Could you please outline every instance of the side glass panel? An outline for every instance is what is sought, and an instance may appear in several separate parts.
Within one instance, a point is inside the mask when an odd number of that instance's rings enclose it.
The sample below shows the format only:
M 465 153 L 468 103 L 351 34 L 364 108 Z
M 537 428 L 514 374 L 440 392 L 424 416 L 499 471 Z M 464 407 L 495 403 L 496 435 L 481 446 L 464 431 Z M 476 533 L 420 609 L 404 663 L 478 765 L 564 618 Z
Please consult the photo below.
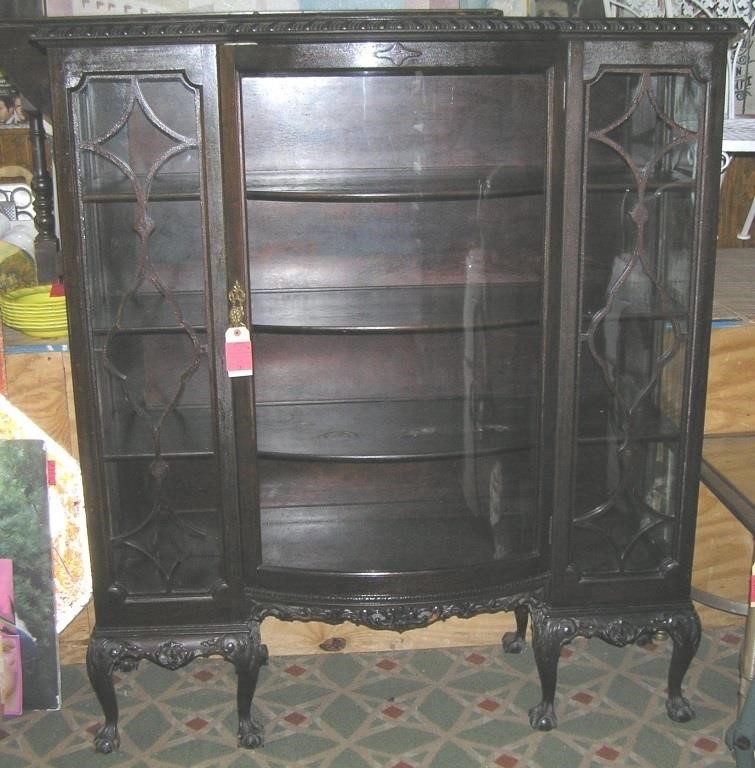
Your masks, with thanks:
M 597 575 L 659 571 L 674 558 L 676 512 L 679 493 L 679 457 L 688 337 L 698 154 L 698 132 L 703 96 L 702 88 L 690 75 L 642 73 L 603 73 L 587 86 L 586 192 L 581 281 L 581 327 L 578 438 L 571 549 L 572 564 L 579 573 Z
M 76 154 L 84 224 L 83 251 L 99 415 L 115 583 L 125 593 L 135 595 L 206 593 L 220 577 L 219 498 L 216 440 L 211 415 L 212 394 L 205 303 L 206 264 L 201 175 L 200 91 L 176 72 L 156 75 L 91 75 L 71 94 L 77 138 Z
M 305 76 L 244 76 L 242 82 L 249 261 L 255 362 L 255 389 L 263 565 L 351 573 L 434 570 L 534 557 L 539 551 L 538 495 L 546 139 L 549 91 L 547 74 L 436 74 L 408 73 Z

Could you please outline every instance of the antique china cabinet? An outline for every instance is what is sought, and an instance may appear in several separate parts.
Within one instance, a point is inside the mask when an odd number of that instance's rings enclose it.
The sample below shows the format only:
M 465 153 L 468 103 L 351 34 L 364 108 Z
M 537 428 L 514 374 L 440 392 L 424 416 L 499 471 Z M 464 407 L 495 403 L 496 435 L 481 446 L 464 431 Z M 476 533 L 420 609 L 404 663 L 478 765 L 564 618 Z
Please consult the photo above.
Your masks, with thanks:
M 454 616 L 513 610 L 518 630 L 503 638 L 505 651 L 521 650 L 529 617 L 543 696 L 529 714 L 533 728 L 551 729 L 559 649 L 578 635 L 626 646 L 665 631 L 674 643 L 668 682 L 668 714 L 680 722 L 694 715 L 680 687 L 699 640 L 699 622 L 689 598 L 710 318 L 726 47 L 737 23 L 720 20 L 507 20 L 494 12 L 464 13 L 186 16 L 49 20 L 24 27 L 24 41 L 45 53 L 49 69 L 77 410 L 95 579 L 96 626 L 87 659 L 90 677 L 107 719 L 95 742 L 104 753 L 119 746 L 113 672 L 145 659 L 173 670 L 200 656 L 221 655 L 238 670 L 239 742 L 248 748 L 262 744 L 262 728 L 249 714 L 257 676 L 267 654 L 258 630 L 262 619 L 343 621 L 402 631 Z

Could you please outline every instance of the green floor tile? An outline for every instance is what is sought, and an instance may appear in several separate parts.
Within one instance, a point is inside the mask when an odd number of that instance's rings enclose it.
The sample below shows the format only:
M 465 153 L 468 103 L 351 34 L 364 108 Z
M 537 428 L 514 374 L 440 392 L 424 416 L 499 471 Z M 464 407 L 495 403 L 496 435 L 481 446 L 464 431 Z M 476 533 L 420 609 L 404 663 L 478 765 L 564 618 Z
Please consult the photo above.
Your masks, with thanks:
M 329 768 L 371 768 L 371 764 L 367 762 L 355 752 L 352 750 L 344 750 L 344 751 L 336 755 L 329 764 Z
M 322 722 L 337 732 L 340 736 L 349 737 L 368 719 L 370 713 L 362 707 L 351 698 L 344 695 L 340 695 L 324 709 L 321 715 Z
M 394 676 L 387 676 L 387 677 L 361 687 L 358 689 L 358 693 L 366 697 L 381 701 L 392 702 L 400 697 L 416 693 L 423 688 L 423 684 L 417 680 L 404 677 Z
M 454 743 L 443 745 L 429 764 L 429 768 L 479 768 L 484 764 L 481 760 L 480 756 L 469 751 L 462 749 Z
M 24 732 L 25 741 L 30 744 L 36 755 L 42 756 L 52 751 L 71 735 L 71 730 L 66 720 L 61 712 L 50 712 L 43 717 L 35 716 L 33 723 Z M 5 722 L 1 727 L 6 728 Z
M 268 757 L 291 761 L 289 765 L 296 765 L 296 760 L 308 759 L 332 749 L 336 744 L 329 739 L 304 733 L 294 733 L 275 740 L 270 740 L 261 751 L 255 753 L 255 757 L 258 753 L 263 760 Z
M 482 671 L 469 673 L 465 675 L 448 682 L 449 686 L 456 689 L 474 693 L 481 693 L 488 694 L 505 689 L 507 685 L 511 685 L 514 679 L 511 675 L 507 675 L 493 669 L 486 669 Z
M 422 701 L 417 709 L 419 713 L 442 731 L 447 731 L 452 728 L 467 707 L 458 701 L 456 697 L 442 690 L 436 690 L 431 691 Z
M 212 741 L 187 737 L 185 741 L 155 753 L 155 758 L 167 766 L 176 766 L 180 768 L 197 768 L 205 763 L 211 766 L 224 756 L 232 754 L 236 748 L 231 742 L 227 745 Z
M 172 725 L 155 706 L 147 706 L 128 721 L 128 732 L 130 740 L 142 751 L 146 751 L 170 729 Z
M 358 741 L 359 746 L 382 753 L 391 755 L 402 756 L 423 746 L 437 738 L 437 736 L 427 731 L 421 729 L 402 726 L 391 726 L 363 738 Z
M 277 703 L 289 706 L 297 706 L 309 702 L 319 700 L 330 692 L 326 687 L 305 683 L 294 683 L 265 693 L 266 700 L 272 703 Z
M 410 664 L 410 668 L 424 678 L 433 682 L 437 682 L 445 677 L 449 671 L 458 662 L 458 655 L 454 654 L 447 654 L 437 651 L 418 651 L 411 660 Z
M 528 722 L 514 723 L 502 720 L 488 721 L 464 730 L 458 734 L 458 738 L 470 743 L 482 744 L 492 748 L 498 748 L 533 734 Z
M 641 736 L 635 740 L 633 751 L 639 756 L 651 764 L 662 766 L 678 766 L 682 748 L 668 733 L 661 730 L 656 730 L 651 726 L 642 730 Z
M 341 687 L 348 687 L 362 672 L 364 668 L 363 663 L 360 659 L 360 655 L 339 654 L 337 655 L 327 656 L 323 657 L 322 661 L 318 666 L 322 677 Z

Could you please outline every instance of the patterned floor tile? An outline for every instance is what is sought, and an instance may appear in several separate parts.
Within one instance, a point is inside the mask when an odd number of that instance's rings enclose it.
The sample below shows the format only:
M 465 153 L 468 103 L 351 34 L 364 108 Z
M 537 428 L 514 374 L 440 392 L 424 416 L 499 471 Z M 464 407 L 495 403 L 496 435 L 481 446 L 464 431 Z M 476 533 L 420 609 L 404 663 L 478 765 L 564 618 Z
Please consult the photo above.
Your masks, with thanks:
M 243 768 L 479 768 L 605 768 L 610 765 L 625 768 L 716 768 L 734 765 L 722 739 L 736 709 L 740 632 L 707 632 L 685 681 L 698 718 L 689 724 L 672 724 L 665 715 L 665 692 L 670 643 L 660 642 L 651 647 L 617 649 L 595 640 L 574 642 L 560 661 L 557 701 L 559 729 L 544 734 L 531 731 L 526 711 L 539 700 L 539 682 L 531 650 L 513 657 L 494 647 L 397 652 L 389 654 L 340 654 L 272 659 L 260 676 L 253 715 L 265 723 L 265 747 L 251 754 L 236 749 L 235 671 L 223 661 L 203 661 L 172 673 L 144 662 L 136 671 L 120 674 L 121 752 L 104 758 L 95 754 L 90 741 L 102 715 L 82 667 L 63 667 L 63 711 L 55 713 L 36 713 L 0 723 L 0 752 L 8 765 L 38 768 Z

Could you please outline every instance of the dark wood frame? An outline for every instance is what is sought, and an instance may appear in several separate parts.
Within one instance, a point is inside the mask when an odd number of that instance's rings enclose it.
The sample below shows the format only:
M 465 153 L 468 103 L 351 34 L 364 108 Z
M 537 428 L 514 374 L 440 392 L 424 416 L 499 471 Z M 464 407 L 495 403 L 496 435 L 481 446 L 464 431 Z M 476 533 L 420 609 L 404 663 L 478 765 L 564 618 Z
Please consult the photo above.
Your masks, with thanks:
M 700 626 L 689 596 L 710 320 L 726 49 L 739 24 L 728 20 L 632 19 L 506 19 L 494 12 L 459 12 L 157 17 L 50 20 L 21 30 L 37 49 L 45 49 L 57 87 L 53 95 L 59 177 L 65 200 L 61 221 L 66 263 L 76 400 L 96 588 L 97 627 L 90 646 L 87 669 L 107 719 L 95 740 L 99 752 L 118 748 L 117 712 L 112 673 L 144 659 L 173 670 L 200 656 L 219 655 L 234 664 L 239 674 L 239 744 L 250 748 L 262 744 L 262 727 L 250 720 L 249 709 L 259 668 L 267 658 L 258 627 L 266 615 L 289 620 L 349 621 L 375 628 L 406 630 L 451 617 L 513 609 L 518 630 L 502 639 L 505 651 L 522 649 L 528 616 L 532 616 L 534 653 L 542 684 L 542 701 L 529 712 L 533 727 L 547 731 L 557 723 L 553 707 L 560 647 L 577 636 L 597 637 L 620 647 L 666 632 L 675 644 L 669 672 L 667 712 L 672 719 L 684 722 L 694 715 L 680 685 L 699 642 Z M 226 495 L 223 538 L 228 561 L 223 582 L 200 600 L 132 599 L 113 581 L 100 445 L 98 440 L 97 392 L 88 343 L 91 330 L 80 241 L 76 169 L 69 155 L 77 135 L 66 91 L 77 84 L 73 63 L 90 71 L 122 71 L 124 46 L 143 70 L 166 68 L 178 49 L 207 98 L 203 127 L 207 131 L 206 190 L 222 192 L 222 200 L 209 193 L 210 214 L 203 223 L 210 274 L 227 278 L 212 284 L 212 342 L 219 347 L 225 322 L 227 289 L 237 282 L 248 295 L 238 71 L 250 65 L 243 50 L 225 43 L 266 44 L 264 59 L 274 71 L 306 69 L 322 63 L 322 48 L 332 43 L 328 67 L 349 68 L 363 44 L 381 44 L 376 68 L 417 67 L 419 45 L 427 52 L 422 66 L 484 68 L 503 57 L 515 62 L 521 43 L 550 57 L 552 113 L 550 123 L 545 291 L 547 330 L 541 363 L 545 383 L 541 421 L 553 426 L 553 439 L 540 432 L 541 459 L 555 467 L 544 506 L 555 513 L 542 527 L 546 564 L 517 577 L 513 569 L 496 579 L 473 567 L 417 579 L 417 574 L 394 574 L 368 589 L 358 575 L 264 573 L 256 568 L 261 550 L 253 516 L 239 511 L 256 509 L 256 446 L 253 439 L 234 438 L 234 428 L 254 426 L 252 380 L 215 377 L 218 429 L 233 452 L 224 461 L 221 483 Z M 648 577 L 622 581 L 583 579 L 571 566 L 566 546 L 571 535 L 569 514 L 557 500 L 572 497 L 576 391 L 577 310 L 572 298 L 578 295 L 585 167 L 583 159 L 584 83 L 607 62 L 614 71 L 649 70 L 693 74 L 706 90 L 703 159 L 696 189 L 700 218 L 696 224 L 689 364 L 686 368 L 681 500 L 674 548 L 678 555 Z M 219 94 L 215 90 L 215 48 L 219 51 Z

